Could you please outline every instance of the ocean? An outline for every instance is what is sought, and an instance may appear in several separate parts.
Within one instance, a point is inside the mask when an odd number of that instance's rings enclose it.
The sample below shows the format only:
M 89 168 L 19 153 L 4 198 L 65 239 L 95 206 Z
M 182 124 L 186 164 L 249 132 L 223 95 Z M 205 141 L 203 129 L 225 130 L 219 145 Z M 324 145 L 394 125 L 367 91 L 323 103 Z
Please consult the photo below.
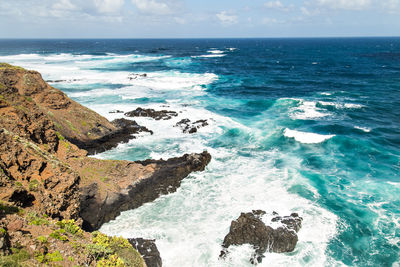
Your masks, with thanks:
M 155 121 L 149 118 L 134 118 L 137 122 L 153 131 L 154 135 L 146 134 L 114 149 L 94 156 L 103 159 L 137 160 L 167 158 L 208 149 L 213 158 L 204 172 L 194 173 L 185 179 L 177 192 L 163 196 L 134 210 L 124 212 L 116 219 L 102 226 L 101 231 L 108 234 L 155 239 L 165 266 L 249 266 L 250 246 L 235 247 L 226 260 L 218 260 L 223 239 L 228 232 L 231 221 L 244 212 L 262 208 L 271 216 L 273 211 L 285 216 L 296 211 L 304 220 L 294 252 L 284 254 L 266 253 L 261 266 L 400 266 L 400 38 L 328 38 L 324 39 L 210 39 L 138 40 L 134 39 L 84 40 L 0 40 L 0 61 L 39 71 L 51 85 L 64 91 L 68 96 L 111 120 L 124 116 L 111 110 L 131 111 L 138 107 L 173 110 L 180 114 L 170 120 Z M 206 119 L 209 125 L 192 134 L 183 133 L 175 124 L 186 117 L 192 121 Z M 148 76 L 129 79 L 130 74 L 144 74 Z

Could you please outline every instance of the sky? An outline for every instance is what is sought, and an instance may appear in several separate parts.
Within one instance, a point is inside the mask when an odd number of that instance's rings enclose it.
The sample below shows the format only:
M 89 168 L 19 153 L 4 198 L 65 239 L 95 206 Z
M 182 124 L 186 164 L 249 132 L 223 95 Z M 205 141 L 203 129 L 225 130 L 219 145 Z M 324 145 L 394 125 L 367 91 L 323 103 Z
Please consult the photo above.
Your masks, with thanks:
M 210 38 L 303 37 L 339 37 L 362 36 L 400 36 L 400 0 L 238 0 L 90 0 L 0 0 L 0 38 Z

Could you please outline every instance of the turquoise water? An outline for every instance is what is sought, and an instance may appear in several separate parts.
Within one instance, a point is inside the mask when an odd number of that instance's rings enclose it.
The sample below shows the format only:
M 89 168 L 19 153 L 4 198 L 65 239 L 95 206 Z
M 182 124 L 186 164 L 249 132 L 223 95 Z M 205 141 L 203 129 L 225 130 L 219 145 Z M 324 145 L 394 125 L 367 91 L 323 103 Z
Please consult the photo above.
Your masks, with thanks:
M 95 157 L 99 158 L 137 160 L 148 158 L 164 158 L 207 149 L 214 158 L 204 172 L 190 175 L 176 192 L 162 197 L 135 210 L 125 212 L 115 220 L 101 227 L 103 232 L 131 237 L 156 238 L 165 266 L 248 266 L 249 246 L 237 247 L 226 261 L 218 260 L 221 243 L 229 228 L 231 220 L 237 218 L 240 212 L 261 208 L 271 214 L 274 210 L 283 215 L 297 211 L 304 219 L 295 251 L 288 254 L 268 254 L 260 266 L 399 266 L 400 255 L 400 74 L 400 38 L 344 39 L 126 40 L 0 40 L 0 60 L 40 71 L 46 80 L 66 80 L 51 84 L 64 91 L 72 98 L 112 120 L 124 115 L 108 113 L 115 109 L 127 111 L 142 107 L 180 111 L 178 117 L 168 121 L 156 121 L 138 117 L 137 122 L 154 131 L 154 136 L 145 135 Z M 184 134 L 173 125 L 182 118 L 207 119 L 210 125 L 192 135 Z M 147 73 L 148 78 L 128 80 L 129 73 Z

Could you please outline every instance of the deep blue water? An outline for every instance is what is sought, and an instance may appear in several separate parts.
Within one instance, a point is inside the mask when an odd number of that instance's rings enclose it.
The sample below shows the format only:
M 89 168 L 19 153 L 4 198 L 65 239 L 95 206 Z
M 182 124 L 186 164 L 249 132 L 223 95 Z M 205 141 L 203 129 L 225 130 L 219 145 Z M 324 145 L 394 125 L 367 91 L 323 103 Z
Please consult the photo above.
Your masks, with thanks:
M 291 264 L 302 266 L 399 266 L 400 250 L 400 38 L 339 38 L 335 39 L 230 39 L 146 40 L 0 40 L 0 60 L 40 71 L 46 80 L 67 80 L 51 84 L 64 91 L 74 99 L 111 119 L 118 115 L 107 113 L 113 109 L 132 110 L 139 106 L 181 111 L 179 118 L 207 118 L 211 124 L 193 135 L 182 134 L 174 125 L 175 121 L 154 122 L 148 119 L 137 120 L 155 132 L 155 136 L 146 136 L 97 156 L 101 158 L 136 160 L 151 157 L 156 158 L 173 156 L 208 149 L 213 156 L 213 161 L 204 173 L 195 174 L 185 180 L 178 191 L 133 211 L 125 212 L 116 220 L 101 228 L 105 233 L 156 238 L 166 266 L 197 266 L 246 265 L 248 256 L 245 249 L 241 250 L 228 262 L 218 261 L 219 247 L 231 221 L 242 211 L 261 208 L 268 212 L 277 211 L 282 214 L 295 211 L 304 217 L 303 228 L 299 233 L 299 242 L 294 253 L 267 256 L 263 263 L 281 266 Z M 148 73 L 148 78 L 131 80 L 127 78 L 130 73 Z

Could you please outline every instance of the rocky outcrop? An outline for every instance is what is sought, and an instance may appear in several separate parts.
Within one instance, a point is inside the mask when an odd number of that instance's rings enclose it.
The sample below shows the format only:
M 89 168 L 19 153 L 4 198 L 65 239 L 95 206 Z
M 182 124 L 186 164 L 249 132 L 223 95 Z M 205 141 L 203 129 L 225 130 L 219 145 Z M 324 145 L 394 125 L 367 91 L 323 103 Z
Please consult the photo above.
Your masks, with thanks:
M 70 99 L 61 91 L 52 87 L 43 80 L 40 73 L 2 63 L 0 65 L 0 82 L 7 93 L 8 98 L 10 93 L 24 98 L 33 104 L 53 122 L 55 130 L 57 131 L 68 140 L 83 149 L 87 150 L 91 153 L 103 151 L 117 145 L 121 140 L 126 141 L 132 138 L 132 133 L 131 129 L 120 128 L 95 112 Z M 20 106 L 27 108 L 32 105 L 26 105 L 24 104 Z M 0 106 L 4 105 L 5 101 L 1 101 Z M 105 141 L 107 145 L 102 145 Z
M 152 135 L 154 132 L 145 127 L 139 125 L 134 121 L 121 118 L 122 119 L 116 119 L 110 123 L 115 126 L 117 130 L 101 138 L 85 142 L 82 142 L 78 140 L 73 140 L 73 142 L 81 148 L 86 150 L 91 155 L 103 152 L 115 147 L 119 144 L 128 142 L 131 138 L 137 138 L 133 135 L 143 132 L 146 132 Z
M 8 201 L 22 208 L 28 208 L 36 212 L 43 213 L 54 218 L 78 219 L 79 209 L 79 183 L 80 177 L 59 158 L 77 157 L 86 155 L 86 152 L 79 149 L 67 141 L 56 131 L 54 122 L 43 111 L 30 96 L 45 85 L 41 83 L 34 85 L 32 75 L 36 78 L 36 74 L 16 67 L 0 64 L 0 187 L 0 200 Z M 24 91 L 22 95 L 20 90 Z
M 198 129 L 204 127 L 208 125 L 208 124 L 207 120 L 198 120 L 194 122 L 192 122 L 188 119 L 183 119 L 176 123 L 175 127 L 179 127 L 181 128 L 183 133 L 187 133 L 191 134 L 192 133 L 196 133 Z
M 87 173 L 91 173 L 98 177 L 104 177 L 103 181 L 94 181 L 90 178 L 82 183 L 87 185 L 81 188 L 81 211 L 80 215 L 84 221 L 84 228 L 90 231 L 98 229 L 102 224 L 116 218 L 123 211 L 136 208 L 145 203 L 153 201 L 161 195 L 173 192 L 179 187 L 182 180 L 192 172 L 197 171 L 202 171 L 211 159 L 211 155 L 207 151 L 200 154 L 186 154 L 181 157 L 173 158 L 166 160 L 150 160 L 134 162 L 124 161 L 104 161 L 93 159 L 88 159 L 84 161 L 75 161 L 72 163 L 75 169 L 81 172 L 82 176 L 88 176 Z
M 155 109 L 145 109 L 138 107 L 137 109 L 129 112 L 127 112 L 123 115 L 130 117 L 148 117 L 152 118 L 156 120 L 168 120 L 178 115 L 177 112 L 173 111 L 164 110 L 158 111 L 153 110 Z
M 253 255 L 251 255 L 250 261 L 254 264 L 261 262 L 265 252 L 273 252 L 278 253 L 291 252 L 294 250 L 298 240 L 297 233 L 301 227 L 302 218 L 298 216 L 298 214 L 294 213 L 289 216 L 281 217 L 276 213 L 272 221 L 276 223 L 280 222 L 282 225 L 275 229 L 265 224 L 262 220 L 262 216 L 266 214 L 263 210 L 253 210 L 252 212 L 246 213 L 241 213 L 238 219 L 232 221 L 229 232 L 225 237 L 222 245 L 223 249 L 221 252 L 220 257 L 225 257 L 228 252 L 228 248 L 232 245 L 238 245 L 249 244 L 253 246 L 255 250 Z
M 110 160 L 103 160 L 87 157 L 88 152 L 81 147 L 86 148 L 92 153 L 103 151 L 131 138 L 133 134 L 151 131 L 131 120 L 121 119 L 110 122 L 96 113 L 71 100 L 63 93 L 45 83 L 39 73 L 6 64 L 0 62 L 0 254 L 15 253 L 20 250 L 23 264 L 15 261 L 17 257 L 0 256 L 0 265 L 13 266 L 36 266 L 40 263 L 51 265 L 53 260 L 62 266 L 94 266 L 101 261 L 104 266 L 112 266 L 122 259 L 137 266 L 144 266 L 143 260 L 125 239 L 102 236 L 99 241 L 99 232 L 91 234 L 80 229 L 82 225 L 89 230 L 97 229 L 103 223 L 115 218 L 121 211 L 137 207 L 156 198 L 160 195 L 175 191 L 181 181 L 193 171 L 203 170 L 212 157 L 207 152 L 192 154 L 166 160 L 149 160 L 137 162 Z M 115 244 L 110 247 L 98 247 L 110 244 Z
M 154 240 L 150 240 L 141 238 L 129 238 L 128 240 L 133 247 L 141 254 L 143 258 L 146 263 L 147 267 L 162 267 L 162 260 L 159 252 Z

